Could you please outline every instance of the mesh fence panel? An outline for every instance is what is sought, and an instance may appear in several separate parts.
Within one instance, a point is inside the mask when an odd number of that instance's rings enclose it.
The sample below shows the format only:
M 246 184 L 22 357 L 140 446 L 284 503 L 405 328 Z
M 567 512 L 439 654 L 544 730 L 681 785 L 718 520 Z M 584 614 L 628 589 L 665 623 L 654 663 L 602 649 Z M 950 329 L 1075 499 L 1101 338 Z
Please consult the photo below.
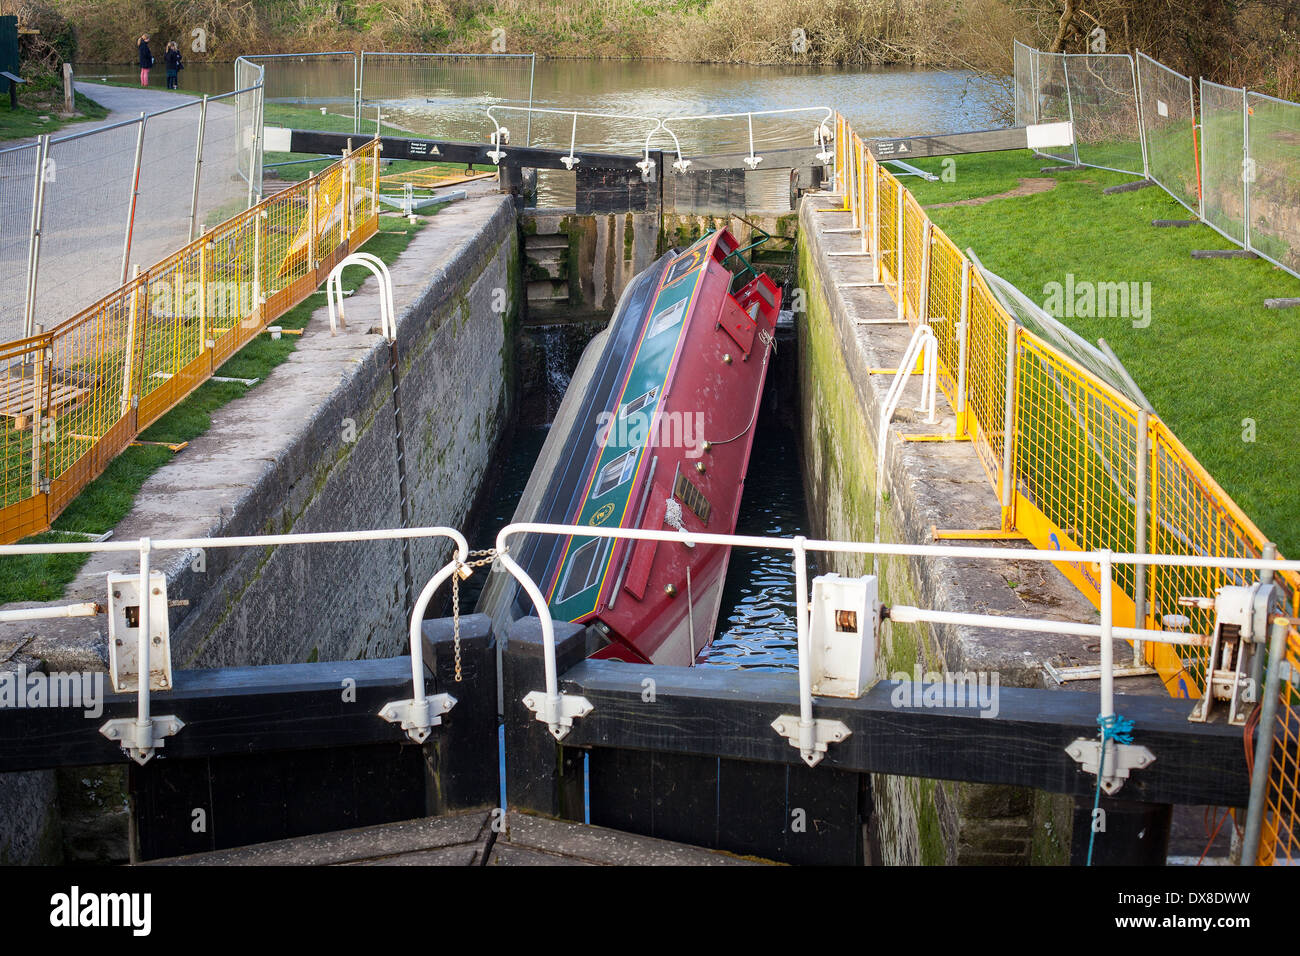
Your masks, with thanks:
M 1136 82 L 1131 58 L 1121 54 L 1083 54 L 1068 56 L 1069 93 L 1079 162 L 1085 164 L 1143 176 L 1144 172 L 1142 133 L 1138 116 Z
M 928 323 L 936 336 L 939 364 L 938 383 L 955 409 L 958 404 L 956 398 L 961 357 L 959 324 L 962 318 L 961 311 L 963 257 L 955 245 L 938 227 L 933 227 L 926 311 Z
M 241 172 L 241 131 L 237 101 L 242 94 L 227 94 L 209 98 L 204 126 L 200 183 L 197 212 L 198 227 L 211 227 L 236 215 L 247 207 L 248 184 Z
M 1014 114 L 1015 126 L 1028 126 L 1037 123 L 1035 97 L 1034 58 L 1037 51 L 1015 40 L 1013 46 Z
M 901 187 L 896 178 L 882 167 L 878 167 L 879 173 L 879 228 L 880 242 L 879 257 L 882 280 L 890 284 L 896 284 L 898 280 L 898 259 L 899 235 L 897 209 L 898 194 Z
M 1033 91 L 1037 122 L 1042 123 L 1067 122 L 1071 120 L 1071 104 L 1069 86 L 1069 59 L 1066 55 L 1037 52 L 1033 59 L 1035 84 Z M 1077 158 L 1073 148 L 1063 146 L 1036 151 L 1041 155 L 1074 164 Z
M 1246 95 L 1248 134 L 1249 221 L 1248 236 L 1251 248 L 1295 275 L 1300 276 L 1300 105 L 1249 91 Z
M 122 278 L 122 257 L 130 208 L 139 124 L 135 122 L 85 135 L 51 142 L 42 216 L 42 233 L 36 297 L 35 322 L 49 328 L 74 315 L 117 286 Z
M 927 217 L 909 190 L 905 191 L 903 206 L 903 292 L 905 303 L 904 315 L 916 326 L 920 315 L 920 294 L 924 249 L 925 224 Z
M 1245 185 L 1243 178 L 1245 132 L 1244 89 L 1219 85 L 1202 79 L 1200 85 L 1203 208 L 1202 213 L 1205 222 L 1239 245 L 1245 245 Z
M 1196 148 L 1192 79 L 1166 67 L 1142 53 L 1137 53 L 1137 65 L 1141 95 L 1141 113 L 1150 177 L 1193 213 L 1199 215 L 1198 159 Z
M 146 117 L 138 191 L 129 262 L 147 265 L 158 261 L 189 241 L 190 214 L 193 195 L 193 178 L 202 104 L 198 101 L 183 107 Z
M 266 94 L 265 81 L 266 71 L 261 66 L 242 58 L 235 63 L 235 91 L 232 97 L 235 111 L 237 168 L 247 184 L 251 183 L 253 196 L 260 195 L 262 187 L 261 158 L 258 154 L 258 136 L 262 122 L 262 105 Z
M 0 222 L 4 223 L 0 231 L 0 341 L 8 341 L 22 337 L 23 332 L 32 205 L 39 161 L 39 145 L 33 144 L 0 151 Z

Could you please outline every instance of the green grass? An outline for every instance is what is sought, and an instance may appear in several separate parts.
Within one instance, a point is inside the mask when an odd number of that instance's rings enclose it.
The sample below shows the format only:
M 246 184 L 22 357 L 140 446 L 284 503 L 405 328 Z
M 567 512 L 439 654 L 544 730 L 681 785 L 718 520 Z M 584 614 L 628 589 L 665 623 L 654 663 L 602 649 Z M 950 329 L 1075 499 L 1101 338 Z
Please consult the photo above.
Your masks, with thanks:
M 268 335 L 259 335 L 217 370 L 219 376 L 262 380 L 251 388 L 238 383 L 207 381 L 140 435 L 141 440 L 174 443 L 192 441 L 210 429 L 213 413 L 229 402 L 265 386 L 265 378 L 294 351 L 300 337 L 288 334 L 275 341 Z M 53 530 L 99 534 L 114 528 L 130 511 L 136 495 L 147 478 L 173 458 L 173 452 L 157 445 L 126 448 L 65 510 L 53 524 Z M 89 557 L 84 554 L 13 556 L 0 559 L 0 604 L 15 601 L 47 601 L 59 599 Z M 391 265 L 430 217 L 420 218 L 413 227 L 400 217 L 380 216 L 380 231 L 363 248 Z M 322 298 L 312 295 L 273 323 L 287 329 L 305 329 L 313 312 L 323 304 Z M 68 536 L 49 532 L 24 539 L 28 543 L 70 540 Z
M 61 118 L 57 111 L 62 109 L 62 98 L 60 92 L 57 101 L 37 94 L 30 95 L 20 91 L 18 109 L 9 109 L 7 94 L 0 108 L 0 142 L 24 138 L 57 131 L 67 126 L 89 120 L 102 119 L 108 115 L 108 110 L 79 93 L 75 93 L 75 106 L 79 114 L 68 118 Z
M 1064 282 L 1068 272 L 1078 281 L 1151 283 L 1151 323 L 1138 329 L 1126 318 L 1065 318 L 1061 319 L 1090 342 L 1104 336 L 1165 422 L 1252 520 L 1287 554 L 1300 554 L 1300 461 L 1293 438 L 1294 423 L 1300 418 L 1300 391 L 1293 386 L 1290 364 L 1300 345 L 1300 323 L 1295 311 L 1264 308 L 1265 298 L 1300 296 L 1300 281 L 1263 260 L 1192 260 L 1191 250 L 1234 248 L 1209 227 L 1153 228 L 1152 219 L 1187 219 L 1187 211 L 1157 187 L 1105 196 L 1101 189 L 1133 178 L 1097 169 L 1043 174 L 1039 169 L 1053 163 L 1024 151 L 956 157 L 953 182 L 928 183 L 912 177 L 902 180 L 923 205 L 1001 193 L 1014 187 L 1019 178 L 1051 175 L 1058 183 L 1050 192 L 927 211 L 961 249 L 971 246 L 984 263 L 1041 304 L 1046 298 L 1046 282 Z M 916 166 L 942 174 L 943 159 L 914 160 Z M 1243 441 L 1248 419 L 1254 421 L 1255 441 Z

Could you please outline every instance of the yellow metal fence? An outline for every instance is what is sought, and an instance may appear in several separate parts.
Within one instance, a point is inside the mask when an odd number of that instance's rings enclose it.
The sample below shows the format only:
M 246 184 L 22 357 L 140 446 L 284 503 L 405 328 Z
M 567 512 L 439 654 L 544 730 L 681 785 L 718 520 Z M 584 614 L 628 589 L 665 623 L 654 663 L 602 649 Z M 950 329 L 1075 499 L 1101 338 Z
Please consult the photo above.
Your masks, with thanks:
M 0 346 L 0 544 L 47 529 L 68 503 L 150 424 L 172 408 L 264 328 L 315 290 L 339 261 L 377 231 L 378 140 L 373 140 L 313 177 L 289 187 L 214 228 L 51 331 Z
M 1038 548 L 1063 552 L 1100 550 L 1227 557 L 1260 557 L 1267 539 L 1155 414 L 1145 414 L 1123 394 L 1015 321 L 992 293 L 984 278 L 840 117 L 835 162 L 836 180 L 863 231 L 864 251 L 875 254 L 879 277 L 911 325 L 929 324 L 938 342 L 937 382 L 956 413 L 956 438 L 970 440 L 1002 507 L 1002 531 L 1019 533 Z M 1250 583 L 1241 572 L 1210 568 L 1150 567 L 1143 590 L 1132 567 L 1116 568 L 1111 596 L 1116 625 L 1164 629 L 1167 615 L 1182 615 L 1188 633 L 1207 634 L 1213 629 L 1213 612 L 1178 603 L 1181 597 L 1212 596 L 1220 586 Z M 1300 861 L 1300 838 L 1294 829 L 1296 795 L 1300 788 L 1300 729 L 1295 686 L 1284 680 L 1277 722 L 1269 805 L 1271 817 L 1259 858 Z M 1197 646 L 1145 645 L 1142 651 L 1174 697 L 1198 697 L 1202 693 L 1207 650 Z M 1063 558 L 1055 566 L 1100 608 L 1099 567 Z M 1287 614 L 1300 612 L 1300 576 L 1289 572 L 1277 576 Z M 1300 666 L 1300 635 L 1290 635 L 1290 664 Z M 1138 593 L 1145 602 L 1143 621 L 1136 621 Z

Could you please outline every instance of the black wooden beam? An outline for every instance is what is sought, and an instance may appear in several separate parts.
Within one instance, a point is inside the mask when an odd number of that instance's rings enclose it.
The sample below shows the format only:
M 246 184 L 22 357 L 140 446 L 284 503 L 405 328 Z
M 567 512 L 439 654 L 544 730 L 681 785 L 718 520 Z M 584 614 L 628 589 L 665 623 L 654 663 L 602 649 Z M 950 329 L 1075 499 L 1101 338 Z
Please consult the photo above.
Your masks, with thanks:
M 384 703 L 412 697 L 409 657 L 388 659 L 197 670 L 175 672 L 175 690 L 151 694 L 152 716 L 175 715 L 186 724 L 177 735 L 166 738 L 158 756 L 173 759 L 280 750 L 298 750 L 406 741 L 405 732 L 377 716 Z M 126 760 L 119 746 L 98 731 L 108 719 L 135 717 L 138 703 L 135 694 L 109 694 L 103 698 L 102 713 L 87 717 L 85 707 L 0 707 L 0 772 L 121 763 Z
M 1024 126 L 1016 128 L 936 135 L 927 135 L 898 138 L 881 138 L 870 140 L 866 143 L 877 158 L 882 161 L 893 159 L 905 160 L 916 158 L 1028 148 L 1027 135 Z
M 401 137 L 382 136 L 381 157 L 390 160 L 411 160 L 492 166 L 494 161 L 487 153 L 495 149 L 492 145 Z M 371 139 L 369 135 L 302 130 L 290 130 L 290 148 L 291 152 L 338 156 L 350 143 L 355 149 Z M 530 168 L 566 169 L 562 159 L 570 155 L 567 150 L 507 145 L 500 147 L 503 153 L 502 164 Z M 573 154 L 579 159 L 577 166 L 592 169 L 640 171 L 635 165 L 643 159 L 642 154 L 630 156 L 579 150 Z
M 853 731 L 846 741 L 831 745 L 821 765 L 844 770 L 1020 786 L 1079 796 L 1092 795 L 1096 778 L 1082 771 L 1064 750 L 1076 738 L 1096 738 L 1097 697 L 1089 693 L 1000 687 L 997 717 L 981 717 L 977 709 L 896 706 L 891 699 L 896 684 L 882 681 L 861 699 L 815 698 L 815 717 L 843 721 Z M 642 667 L 624 663 L 585 661 L 563 675 L 562 690 L 587 697 L 595 710 L 576 722 L 564 747 L 612 747 L 788 763 L 800 762 L 799 751 L 770 727 L 778 716 L 798 713 L 797 679 L 793 676 L 703 668 Z M 1155 763 L 1133 773 L 1119 794 L 1125 800 L 1175 804 L 1245 806 L 1249 783 L 1244 764 L 1241 728 L 1188 722 L 1192 701 L 1123 694 L 1116 699 L 1118 712 L 1134 721 L 1134 741 L 1153 751 Z M 653 680 L 654 694 L 645 694 L 645 678 Z

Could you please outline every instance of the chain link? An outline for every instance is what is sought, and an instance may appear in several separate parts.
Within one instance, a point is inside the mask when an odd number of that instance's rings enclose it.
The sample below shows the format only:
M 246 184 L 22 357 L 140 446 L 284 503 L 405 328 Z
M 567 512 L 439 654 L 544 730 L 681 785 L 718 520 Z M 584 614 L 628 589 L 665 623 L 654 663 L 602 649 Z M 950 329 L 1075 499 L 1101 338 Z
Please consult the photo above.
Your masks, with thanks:
M 453 587 L 452 594 L 454 633 L 454 650 L 455 682 L 462 682 L 462 667 L 460 629 L 460 600 L 459 589 L 461 580 L 466 580 L 473 574 L 473 568 L 492 564 L 498 555 L 504 553 L 509 549 L 500 549 L 492 548 L 467 552 L 469 557 L 479 559 L 465 562 L 457 562 L 456 572 L 452 576 Z

